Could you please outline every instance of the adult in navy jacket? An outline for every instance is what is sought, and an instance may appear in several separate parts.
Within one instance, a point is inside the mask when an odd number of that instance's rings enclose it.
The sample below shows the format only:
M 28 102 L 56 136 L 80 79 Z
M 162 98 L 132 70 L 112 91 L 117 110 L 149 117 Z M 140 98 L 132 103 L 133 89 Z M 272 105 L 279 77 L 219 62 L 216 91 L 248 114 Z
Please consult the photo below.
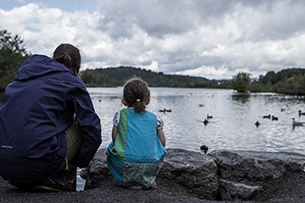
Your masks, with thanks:
M 33 55 L 20 67 L 14 81 L 7 86 L 1 105 L 0 116 L 0 173 L 3 178 L 16 186 L 42 186 L 41 188 L 64 190 L 70 190 L 70 187 L 60 188 L 56 188 L 63 183 L 67 183 L 56 175 L 61 169 L 66 169 L 70 165 L 81 167 L 86 167 L 94 155 L 101 143 L 101 129 L 100 120 L 94 110 L 90 96 L 82 80 L 76 76 L 80 69 L 81 57 L 78 49 L 70 44 L 62 44 L 56 48 L 53 54 L 53 59 L 43 55 Z

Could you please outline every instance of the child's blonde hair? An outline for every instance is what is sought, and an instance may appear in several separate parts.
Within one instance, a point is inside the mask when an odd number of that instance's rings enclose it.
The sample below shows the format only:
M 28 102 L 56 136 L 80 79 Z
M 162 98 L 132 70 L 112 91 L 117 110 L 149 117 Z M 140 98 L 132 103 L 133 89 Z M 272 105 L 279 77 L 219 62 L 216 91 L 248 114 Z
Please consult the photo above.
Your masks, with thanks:
M 125 85 L 124 86 L 123 95 L 123 99 L 125 100 L 128 107 L 133 107 L 136 112 L 140 112 L 145 110 L 146 106 L 147 105 L 150 98 L 150 91 L 146 82 L 139 78 L 135 77 L 127 81 Z

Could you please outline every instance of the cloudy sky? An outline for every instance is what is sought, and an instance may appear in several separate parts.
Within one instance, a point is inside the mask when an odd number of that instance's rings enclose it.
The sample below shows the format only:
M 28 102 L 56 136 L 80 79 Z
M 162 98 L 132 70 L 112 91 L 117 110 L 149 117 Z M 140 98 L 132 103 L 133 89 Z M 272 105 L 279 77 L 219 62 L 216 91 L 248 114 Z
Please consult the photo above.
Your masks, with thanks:
M 269 71 L 279 71 L 283 69 L 296 67 L 305 68 L 304 62 L 305 44 L 305 0 L 299 0 L 54 0 L 50 1 L 36 0 L 0 0 L 0 29 L 7 29 L 10 33 L 21 36 L 28 51 L 32 53 L 44 54 L 51 57 L 54 49 L 61 43 L 71 43 L 80 48 L 83 59 L 82 68 L 88 69 L 122 66 L 140 67 L 170 74 L 177 74 L 201 76 L 211 79 L 230 79 L 235 74 L 242 71 L 250 73 L 255 79 Z

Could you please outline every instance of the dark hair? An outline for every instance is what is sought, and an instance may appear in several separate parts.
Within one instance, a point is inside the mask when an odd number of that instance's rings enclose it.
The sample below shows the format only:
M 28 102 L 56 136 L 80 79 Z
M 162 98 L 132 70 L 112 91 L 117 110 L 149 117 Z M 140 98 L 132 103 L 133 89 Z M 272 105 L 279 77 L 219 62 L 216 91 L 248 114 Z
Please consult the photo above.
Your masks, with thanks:
M 80 54 L 79 49 L 74 46 L 70 44 L 60 44 L 55 50 L 53 54 L 53 59 L 58 62 L 64 64 L 66 67 L 75 69 L 78 71 L 80 67 L 81 62 L 81 58 Z
M 150 95 L 150 91 L 146 82 L 139 78 L 133 78 L 129 80 L 128 80 L 124 86 L 123 95 L 123 97 L 126 102 L 128 107 L 133 107 L 136 112 L 140 112 L 145 110 L 147 102 L 149 101 Z

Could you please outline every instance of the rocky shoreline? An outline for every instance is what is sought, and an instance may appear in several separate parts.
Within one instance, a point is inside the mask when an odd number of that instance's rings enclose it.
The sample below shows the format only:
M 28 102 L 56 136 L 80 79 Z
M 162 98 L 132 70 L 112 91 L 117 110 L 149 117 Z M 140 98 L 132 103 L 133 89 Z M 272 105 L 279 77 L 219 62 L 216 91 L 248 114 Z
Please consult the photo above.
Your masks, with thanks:
M 84 191 L 72 192 L 50 193 L 37 193 L 22 191 L 10 185 L 0 177 L 0 202 L 107 202 L 205 202 L 305 202 L 305 178 L 304 167 L 305 155 L 286 153 L 265 153 L 259 152 L 237 151 L 230 152 L 226 151 L 218 151 L 212 152 L 208 155 L 182 150 L 169 149 L 167 158 L 157 180 L 157 188 L 146 190 L 131 190 L 126 188 L 114 186 L 113 179 L 105 167 L 105 158 L 104 151 L 99 151 L 89 166 L 86 187 L 91 188 Z M 204 173 L 207 177 L 199 179 L 203 174 L 198 174 L 198 170 L 203 166 L 207 169 L 210 165 L 210 171 L 214 171 L 214 165 L 211 160 L 215 161 L 217 169 L 216 176 L 205 170 Z M 244 194 L 248 194 L 255 186 L 260 186 L 257 191 L 252 194 L 245 199 Z M 218 180 L 218 186 L 214 184 L 214 180 Z M 182 168 L 185 172 L 182 173 Z

